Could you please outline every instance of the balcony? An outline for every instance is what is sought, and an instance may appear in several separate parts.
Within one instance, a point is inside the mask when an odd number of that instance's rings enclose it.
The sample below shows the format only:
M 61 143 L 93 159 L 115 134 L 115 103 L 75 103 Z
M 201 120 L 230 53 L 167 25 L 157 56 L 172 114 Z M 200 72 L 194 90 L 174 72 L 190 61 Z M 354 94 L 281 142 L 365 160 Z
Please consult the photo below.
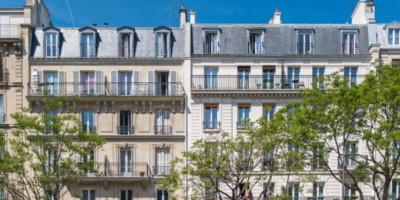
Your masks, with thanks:
M 134 127 L 130 126 L 118 126 L 118 134 L 121 135 L 133 135 L 134 133 Z
M 242 93 L 241 91 L 246 90 L 246 93 L 271 93 L 279 91 L 280 92 L 297 92 L 301 89 L 311 89 L 318 76 L 306 75 L 293 76 L 287 75 L 264 75 L 251 75 L 247 76 L 227 75 L 192 75 L 192 93 Z M 365 78 L 365 76 L 351 76 L 350 80 L 352 84 L 358 84 L 362 82 Z M 317 87 L 324 88 L 324 82 L 318 82 Z
M 164 125 L 156 125 L 154 131 L 155 129 L 155 135 L 171 135 L 172 133 L 172 126 Z
M 164 174 L 169 174 L 171 171 L 172 167 L 170 166 L 153 166 L 153 169 L 154 175 L 159 176 L 166 175 Z
M 203 121 L 203 129 L 207 131 L 211 131 L 220 130 L 220 126 L 221 126 L 219 121 Z
M 86 173 L 85 179 L 113 179 L 117 180 L 122 178 L 129 179 L 135 178 L 140 179 L 147 179 L 147 178 L 152 176 L 152 173 L 150 168 L 147 163 L 138 162 L 130 163 L 109 162 L 106 162 L 102 163 L 95 163 L 94 166 L 95 172 L 91 173 Z
M 98 97 L 170 97 L 178 97 L 183 98 L 184 92 L 183 88 L 181 83 L 131 83 L 95 82 L 44 82 L 42 83 L 30 83 L 28 96 L 32 97 L 55 96 L 65 96 Z
M 6 39 L 10 39 L 21 38 L 21 29 L 19 25 L 13 24 L 3 24 L 1 25 L 0 26 L 0 40 Z

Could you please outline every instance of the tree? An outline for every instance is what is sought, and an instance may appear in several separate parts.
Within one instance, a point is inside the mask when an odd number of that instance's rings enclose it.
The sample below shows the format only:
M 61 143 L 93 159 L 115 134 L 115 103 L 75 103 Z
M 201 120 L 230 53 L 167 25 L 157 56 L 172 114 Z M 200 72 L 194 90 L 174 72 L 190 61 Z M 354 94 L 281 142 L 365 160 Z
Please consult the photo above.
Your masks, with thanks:
M 80 120 L 76 115 L 68 113 L 57 114 L 57 112 L 64 106 L 65 98 L 61 97 L 57 99 L 43 99 L 44 112 L 37 114 L 31 114 L 29 110 L 24 108 L 22 112 L 11 114 L 11 116 L 16 122 L 16 127 L 8 138 L 2 137 L 1 143 L 7 146 L 7 150 L 0 163 L 0 172 L 4 188 L 12 199 L 31 200 L 61 199 L 65 193 L 67 188 L 73 188 L 82 178 L 87 171 L 94 171 L 94 165 L 93 160 L 87 159 L 81 159 L 90 155 L 91 151 L 100 146 L 104 143 L 103 139 L 94 132 L 90 132 L 82 131 L 82 124 Z
M 324 88 L 318 87 L 316 81 L 312 89 L 302 91 L 303 102 L 299 103 L 299 108 L 293 119 L 296 123 L 295 130 L 303 130 L 307 134 L 301 136 L 308 139 L 310 152 L 317 145 L 322 143 L 324 147 L 319 153 L 322 163 L 336 180 L 343 183 L 343 173 L 354 183 L 353 188 L 357 190 L 361 200 L 366 198 L 359 184 L 360 182 L 369 183 L 379 200 L 390 199 L 390 185 L 393 179 L 398 173 L 400 154 L 400 85 L 400 69 L 388 66 L 377 66 L 376 70 L 367 75 L 362 83 L 355 85 L 349 78 L 341 76 L 335 73 L 317 81 L 323 82 Z M 339 170 L 344 171 L 340 175 L 328 160 L 328 156 L 334 156 L 338 158 Z M 365 150 L 360 151 L 358 146 L 365 146 Z M 351 186 L 345 185 L 346 189 Z
M 172 173 L 167 175 L 165 179 L 159 182 L 161 186 L 165 187 L 172 193 L 179 189 L 182 189 L 182 183 L 186 177 L 192 199 L 199 199 L 200 197 L 208 199 L 230 199 L 234 200 L 251 196 L 251 199 L 273 199 L 270 194 L 269 190 L 272 183 L 272 177 L 285 171 L 287 180 L 292 176 L 303 170 L 309 163 L 307 161 L 307 155 L 296 149 L 303 149 L 303 144 L 292 139 L 287 130 L 290 126 L 287 122 L 282 120 L 284 115 L 288 114 L 288 109 L 284 109 L 275 115 L 274 119 L 267 121 L 260 119 L 255 122 L 246 122 L 246 128 L 235 135 L 225 132 L 216 132 L 206 136 L 206 139 L 201 139 L 195 142 L 189 151 L 183 153 L 183 157 L 187 162 L 183 168 L 177 168 L 178 164 L 182 164 L 183 159 L 178 159 L 173 162 L 174 169 Z M 263 186 L 263 191 L 257 197 L 250 193 L 255 186 Z M 288 151 L 289 144 L 296 148 Z M 283 196 L 290 196 L 285 189 Z M 175 197 L 175 199 L 182 199 L 182 197 Z M 302 178 L 296 181 L 302 181 Z

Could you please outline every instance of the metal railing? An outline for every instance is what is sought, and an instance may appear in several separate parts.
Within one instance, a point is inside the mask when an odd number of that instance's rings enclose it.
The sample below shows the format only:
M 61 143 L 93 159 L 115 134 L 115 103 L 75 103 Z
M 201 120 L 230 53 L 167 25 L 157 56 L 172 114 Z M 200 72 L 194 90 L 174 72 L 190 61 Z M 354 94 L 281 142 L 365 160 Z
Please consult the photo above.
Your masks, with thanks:
M 170 173 L 172 168 L 170 167 L 172 166 L 153 166 L 153 171 L 154 175 L 163 175 L 168 174 Z
M 156 125 L 155 128 L 155 135 L 171 135 L 172 133 L 172 126 L 166 125 Z
M 82 130 L 80 131 L 85 132 L 96 132 L 96 127 L 93 125 L 82 125 Z
M 152 176 L 152 173 L 150 168 L 147 163 L 137 162 L 130 163 L 110 162 L 101 162 L 103 163 L 98 162 L 100 163 L 95 163 L 94 166 L 95 172 L 91 173 L 86 173 L 86 177 L 145 177 Z
M 206 130 L 219 130 L 220 128 L 220 122 L 218 121 L 203 121 L 203 129 Z
M 236 124 L 237 126 L 237 130 L 248 130 L 250 127 L 250 122 L 246 122 L 240 121 L 242 122 L 237 122 Z
M 20 38 L 21 36 L 21 29 L 19 25 L 13 24 L 3 24 L 1 25 L 0 26 L 0 39 L 9 38 Z
M 6 120 L 6 114 L 4 113 L 0 113 L 0 124 L 4 124 Z
M 45 82 L 41 83 L 29 83 L 29 96 L 183 96 L 184 92 L 181 82 L 160 83 L 154 82 L 149 83 L 145 82 L 135 82 L 133 83 L 119 82 L 54 82 Z
M 8 83 L 9 81 L 9 73 L 8 69 L 2 68 L 0 68 L 0 83 Z
M 118 134 L 121 135 L 133 135 L 134 133 L 134 127 L 132 126 L 118 126 Z
M 364 163 L 368 162 L 368 156 L 358 155 L 344 155 L 344 165 L 345 165 L 347 169 L 353 169 L 359 166 L 360 163 Z M 343 169 L 343 164 L 340 158 L 338 158 L 338 167 L 339 169 Z
M 230 75 L 192 75 L 192 89 L 195 90 L 289 90 L 310 89 L 313 87 L 313 83 L 316 82 L 318 87 L 323 88 L 325 82 L 317 81 L 320 76 L 304 75 L 260 75 L 250 75 L 246 76 Z M 349 83 L 356 85 L 361 83 L 365 78 L 365 76 L 360 75 L 358 76 L 349 76 Z

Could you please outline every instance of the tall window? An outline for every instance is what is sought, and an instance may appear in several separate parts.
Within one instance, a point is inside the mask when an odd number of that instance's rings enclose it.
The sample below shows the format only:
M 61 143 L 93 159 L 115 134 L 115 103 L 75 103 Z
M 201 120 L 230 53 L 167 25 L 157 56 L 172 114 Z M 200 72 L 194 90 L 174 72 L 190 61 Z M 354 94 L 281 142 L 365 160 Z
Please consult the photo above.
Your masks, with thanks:
M 57 52 L 58 46 L 57 41 L 57 33 L 45 33 L 45 57 L 57 57 Z
M 0 182 L 0 200 L 5 200 L 6 199 L 5 196 L 4 187 L 2 182 Z
M 313 81 L 313 83 L 318 82 L 317 83 L 317 87 L 320 88 L 324 87 L 324 83 L 323 81 L 319 81 L 317 82 L 318 77 L 319 78 L 323 78 L 325 73 L 325 68 L 323 67 L 313 67 L 312 75 Z
M 167 190 L 157 190 L 157 200 L 169 200 L 169 195 Z
M 47 173 L 51 173 L 54 172 L 56 165 L 57 152 L 54 150 L 49 149 L 45 149 L 46 163 L 45 169 Z
M 273 150 L 272 149 L 269 153 L 265 153 L 262 158 L 262 170 L 266 170 L 271 169 L 272 166 L 273 168 L 274 162 L 273 164 L 274 160 L 274 154 L 275 154 Z
M 121 48 L 120 46 L 121 50 L 120 50 L 121 52 L 121 56 L 124 57 L 131 57 L 131 34 L 127 33 L 123 33 L 122 35 L 121 33 Z
M 357 74 L 358 68 L 356 67 L 345 67 L 344 70 L 344 76 L 347 77 L 349 82 L 346 84 L 350 87 L 354 87 L 353 86 L 357 85 Z
M 313 196 L 315 200 L 324 200 L 324 188 L 325 184 L 323 183 L 314 183 L 313 186 Z
M 81 84 L 82 88 L 81 89 L 82 95 L 93 95 L 95 92 L 95 72 L 81 72 Z
M 58 114 L 57 112 L 46 112 L 45 119 L 46 117 L 45 122 L 46 120 L 45 125 L 45 134 L 54 134 L 54 128 L 55 128 L 53 123 L 55 119 Z
M 391 45 L 400 45 L 400 29 L 398 28 L 394 29 L 396 28 L 389 28 L 388 37 L 388 44 Z
M 171 134 L 171 130 L 170 115 L 170 111 L 168 110 L 156 110 L 155 115 L 156 113 L 156 125 L 155 127 L 156 133 L 154 134 L 159 135 L 167 135 Z
M 264 119 L 267 121 L 271 120 L 272 119 L 273 119 L 276 108 L 276 105 L 274 104 L 264 104 L 263 109 L 264 109 L 263 111 Z
M 168 57 L 168 35 L 170 35 L 166 32 L 159 32 L 157 33 L 156 34 L 156 57 Z
M 348 197 L 352 197 L 356 196 L 357 192 L 356 188 L 357 188 L 354 183 L 345 183 L 345 195 L 343 196 Z
M 91 170 L 85 170 L 86 175 L 89 176 L 94 176 L 94 150 L 88 150 L 88 154 L 84 156 L 82 156 L 82 162 L 86 164 L 90 164 Z
M 4 96 L 2 95 L 0 95 L 0 124 L 5 123 L 5 119 L 4 106 Z
M 300 88 L 299 87 L 300 75 L 300 68 L 298 67 L 289 67 L 288 69 L 288 73 L 287 78 L 288 76 L 288 82 L 289 88 L 296 89 Z
M 131 111 L 120 111 L 119 122 L 119 124 L 118 131 L 120 135 L 131 135 L 133 134 L 132 121 L 132 116 Z
M 170 172 L 170 165 L 169 161 L 170 153 L 170 149 L 164 148 L 157 148 L 155 152 L 155 165 L 154 170 L 156 175 L 160 175 L 167 174 Z
M 322 152 L 323 154 L 324 147 L 322 146 L 318 147 L 316 147 L 313 149 L 312 164 L 312 169 L 315 170 L 323 170 L 324 168 L 324 158 Z
M 83 125 L 82 123 L 83 132 L 90 132 L 95 131 L 94 120 L 94 112 L 88 111 L 84 111 L 86 112 L 82 112 L 82 121 Z
M 355 143 L 350 143 L 345 145 L 345 150 L 344 154 L 345 158 L 345 165 L 348 167 L 356 167 L 358 164 L 356 158 L 357 160 L 357 144 Z
M 310 31 L 306 31 L 308 32 L 298 32 L 298 49 L 297 47 L 298 54 L 311 54 L 312 52 L 313 45 L 312 42 L 312 32 Z
M 131 149 L 121 149 L 120 151 L 120 155 L 119 172 L 120 172 L 119 175 L 122 176 L 132 176 L 132 153 Z
M 94 200 L 96 199 L 95 190 L 83 190 L 82 193 L 83 200 Z
M 215 129 L 219 128 L 218 115 L 218 109 L 219 105 L 217 104 L 205 104 L 204 107 L 204 121 L 203 123 L 204 127 L 202 128 L 207 129 Z
M 250 33 L 249 40 L 249 53 L 252 54 L 261 54 L 262 52 L 262 33 Z
M 288 186 L 288 195 L 290 196 L 290 200 L 299 200 L 299 192 L 300 186 L 299 188 L 299 183 L 289 183 Z
M 246 67 L 238 67 L 238 89 L 249 89 L 250 79 L 250 67 L 244 66 Z
M 130 95 L 132 88 L 132 72 L 119 72 L 119 95 Z
M 121 200 L 132 200 L 133 198 L 133 191 L 131 190 L 121 190 L 121 192 L 120 196 Z
M 237 129 L 240 130 L 245 129 L 249 127 L 249 122 L 247 120 L 249 119 L 250 109 L 251 105 L 249 104 L 238 104 L 238 114 Z
M 203 70 L 205 70 L 204 75 L 205 73 L 205 77 L 204 81 L 205 81 L 204 85 L 205 89 L 217 89 L 218 87 L 218 68 L 212 67 L 207 67 Z
M 263 69 L 263 89 L 273 89 L 274 87 L 275 70 L 275 66 L 264 66 Z
M 44 72 L 44 88 L 48 94 L 49 95 L 58 95 L 59 91 L 59 85 L 58 72 L 54 71 L 56 72 Z
M 352 54 L 356 54 L 357 52 L 357 47 L 358 49 L 357 42 L 357 37 L 356 39 L 357 34 L 354 32 L 349 32 L 345 33 L 342 33 L 342 50 L 343 54 L 347 54 L 351 55 Z
M 82 33 L 81 36 L 81 56 L 84 57 L 95 57 L 95 34 L 93 33 Z
M 217 32 L 213 32 L 211 33 L 207 33 L 205 34 L 204 51 L 205 54 L 217 54 L 218 52 L 218 34 Z
M 393 180 L 392 183 L 392 200 L 397 200 L 400 196 L 400 180 Z

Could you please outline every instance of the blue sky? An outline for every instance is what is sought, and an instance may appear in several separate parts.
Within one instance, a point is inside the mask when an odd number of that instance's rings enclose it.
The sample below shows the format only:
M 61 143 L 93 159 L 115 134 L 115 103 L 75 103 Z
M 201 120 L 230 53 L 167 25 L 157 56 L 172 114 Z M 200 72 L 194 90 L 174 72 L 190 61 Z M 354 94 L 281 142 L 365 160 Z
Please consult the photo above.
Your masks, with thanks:
M 162 25 L 170 26 L 179 26 L 179 20 L 178 11 L 182 3 L 185 4 L 186 10 L 195 9 L 198 23 L 267 23 L 272 16 L 275 8 L 280 8 L 282 15 L 282 19 L 283 23 L 343 23 L 350 22 L 351 13 L 359 0 L 335 0 L 331 1 L 321 0 L 44 0 L 51 12 L 53 24 L 59 27 L 72 27 L 73 25 L 71 17 L 68 11 L 67 1 L 69 3 L 76 27 L 91 26 L 91 24 L 96 23 L 101 27 L 104 22 L 108 22 L 111 27 L 127 26 L 146 27 L 154 27 Z M 376 0 L 377 10 L 377 23 L 385 23 L 395 21 L 400 21 L 400 13 L 397 11 L 400 6 L 400 0 Z M 19 7 L 25 4 L 25 0 L 0 0 L 0 7 Z M 170 16 L 169 7 L 171 8 L 172 20 L 169 20 Z

